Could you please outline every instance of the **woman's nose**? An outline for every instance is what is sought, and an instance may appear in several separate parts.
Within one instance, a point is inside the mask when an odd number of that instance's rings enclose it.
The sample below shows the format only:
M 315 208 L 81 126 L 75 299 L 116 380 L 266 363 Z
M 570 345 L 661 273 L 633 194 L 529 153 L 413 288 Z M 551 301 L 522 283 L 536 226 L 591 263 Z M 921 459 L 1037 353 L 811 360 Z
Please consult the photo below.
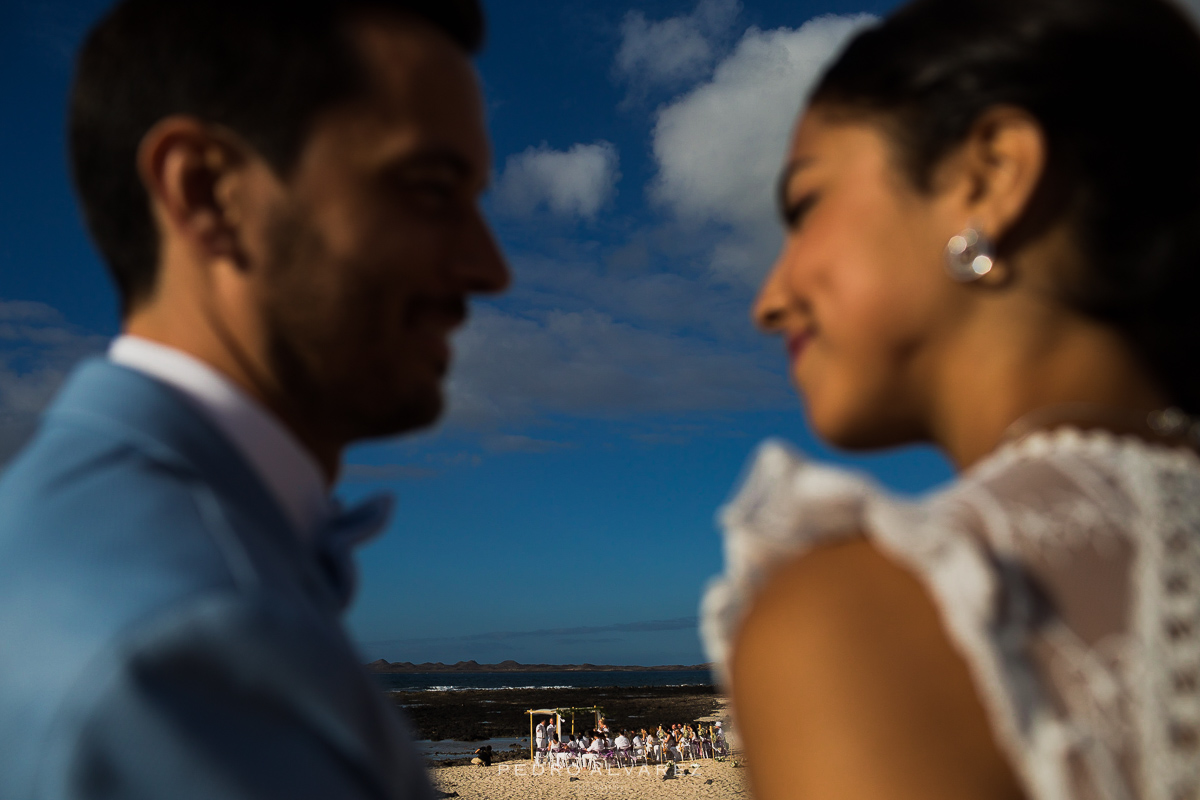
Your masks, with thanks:
M 785 320 L 789 303 L 789 297 L 784 279 L 784 260 L 785 248 L 767 276 L 752 307 L 752 317 L 755 324 L 763 331 L 769 333 L 776 333 L 780 331 Z

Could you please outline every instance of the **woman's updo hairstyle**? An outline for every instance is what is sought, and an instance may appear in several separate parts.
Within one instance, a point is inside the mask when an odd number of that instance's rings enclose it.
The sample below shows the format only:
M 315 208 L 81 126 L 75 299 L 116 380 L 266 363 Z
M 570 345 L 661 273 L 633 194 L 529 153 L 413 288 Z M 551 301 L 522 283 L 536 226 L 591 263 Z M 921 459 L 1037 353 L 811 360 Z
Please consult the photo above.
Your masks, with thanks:
M 1038 120 L 1048 144 L 1046 173 L 1023 218 L 997 242 L 1001 255 L 1020 246 L 1015 239 L 1064 219 L 1070 225 L 1086 269 L 1077 285 L 1063 287 L 1065 303 L 1121 331 L 1176 403 L 1191 413 L 1200 413 L 1200 133 L 1190 121 L 1200 100 L 1200 37 L 1188 16 L 1163 0 L 916 0 L 856 37 L 815 88 L 811 106 L 878 119 L 891 140 L 901 166 L 917 190 L 929 191 L 936 166 L 967 136 L 982 113 L 998 104 L 1021 107 Z

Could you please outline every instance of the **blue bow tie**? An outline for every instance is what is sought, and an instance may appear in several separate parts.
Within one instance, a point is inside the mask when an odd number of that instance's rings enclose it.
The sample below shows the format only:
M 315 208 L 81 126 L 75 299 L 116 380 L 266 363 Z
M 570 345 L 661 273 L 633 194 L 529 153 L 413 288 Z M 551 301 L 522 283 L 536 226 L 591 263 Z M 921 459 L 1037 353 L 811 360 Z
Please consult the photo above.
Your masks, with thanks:
M 382 533 L 390 518 L 395 504 L 395 498 L 389 494 L 378 494 L 345 509 L 336 498 L 331 501 L 331 514 L 318 531 L 316 541 L 318 559 L 326 573 L 331 587 L 343 610 L 347 607 L 354 594 L 357 583 L 357 570 L 353 557 L 354 550 Z

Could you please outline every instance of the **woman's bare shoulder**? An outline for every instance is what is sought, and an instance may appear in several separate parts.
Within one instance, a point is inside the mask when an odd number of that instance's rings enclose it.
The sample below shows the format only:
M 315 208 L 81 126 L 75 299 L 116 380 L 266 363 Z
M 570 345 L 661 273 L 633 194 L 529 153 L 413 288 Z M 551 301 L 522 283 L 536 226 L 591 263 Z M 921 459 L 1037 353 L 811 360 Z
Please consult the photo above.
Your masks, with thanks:
M 750 769 L 759 797 L 768 800 L 790 797 L 823 798 L 1017 798 L 1023 795 L 999 750 L 966 663 L 950 642 L 933 601 L 917 577 L 860 537 L 816 548 L 778 568 L 753 603 L 736 640 L 732 668 L 734 701 L 748 749 L 757 755 Z

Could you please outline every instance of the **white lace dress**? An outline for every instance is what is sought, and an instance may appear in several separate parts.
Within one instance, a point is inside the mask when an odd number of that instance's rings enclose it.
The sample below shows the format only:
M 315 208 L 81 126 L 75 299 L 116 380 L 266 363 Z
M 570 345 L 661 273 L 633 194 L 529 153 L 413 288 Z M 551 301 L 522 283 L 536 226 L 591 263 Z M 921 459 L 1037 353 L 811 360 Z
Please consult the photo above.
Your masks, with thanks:
M 936 603 L 950 638 L 965 656 L 998 739 L 1031 800 L 1200 800 L 1200 458 L 1191 452 L 1109 434 L 1062 428 L 1005 445 L 946 489 L 918 502 L 897 499 L 852 473 L 808 463 L 779 443 L 763 444 L 742 490 L 723 512 L 727 572 L 712 583 L 702 604 L 702 632 L 720 681 L 727 683 L 731 642 L 748 604 L 774 568 L 817 544 L 863 532 L 882 550 L 917 573 Z

